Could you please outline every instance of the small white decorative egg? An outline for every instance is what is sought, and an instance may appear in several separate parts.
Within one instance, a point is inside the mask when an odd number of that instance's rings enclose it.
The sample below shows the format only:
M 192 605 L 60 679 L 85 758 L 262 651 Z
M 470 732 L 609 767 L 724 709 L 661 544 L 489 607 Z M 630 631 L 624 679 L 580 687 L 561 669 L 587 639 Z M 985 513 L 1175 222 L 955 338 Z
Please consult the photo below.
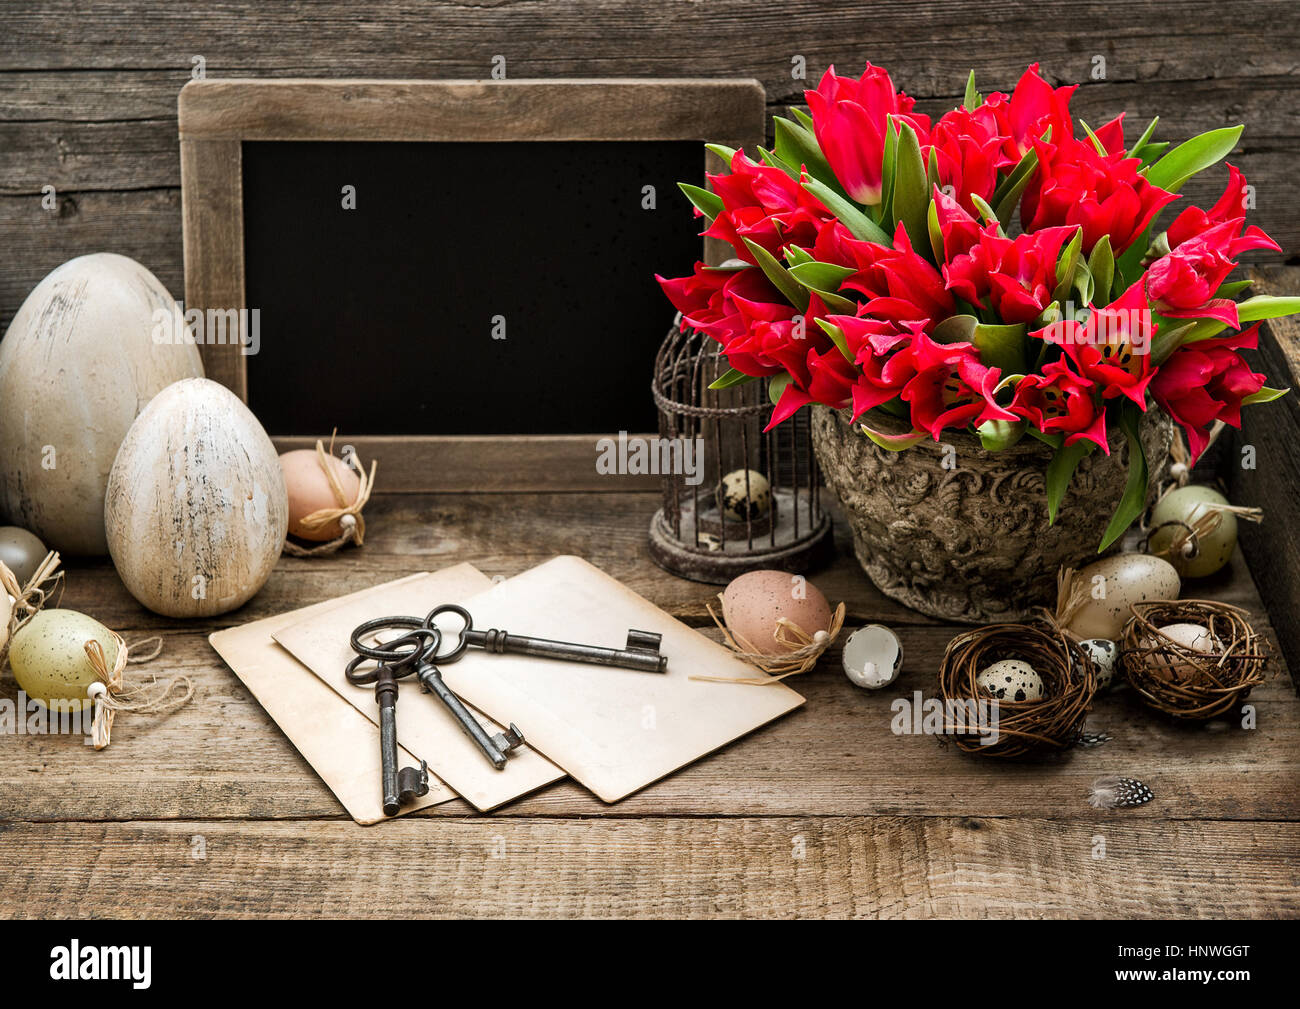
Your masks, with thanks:
M 771 505 L 770 483 L 764 475 L 754 470 L 738 470 L 725 474 L 717 491 L 719 507 L 726 520 L 743 522 L 757 519 L 767 514 Z
M 1094 638 L 1081 641 L 1078 646 L 1080 650 L 1086 653 L 1093 663 L 1096 673 L 1096 686 L 1097 692 L 1106 689 L 1112 684 L 1119 652 L 1116 642 L 1106 639 Z
M 995 662 L 979 672 L 976 678 L 977 685 L 995 698 L 1005 701 L 1037 701 L 1042 699 L 1044 691 L 1042 679 L 1032 666 L 1021 660 L 1008 659 Z
M 1158 628 L 1159 634 L 1176 646 L 1187 651 L 1209 655 L 1221 653 L 1223 645 L 1205 626 L 1187 623 L 1177 623 Z M 1178 682 L 1188 681 L 1196 677 L 1198 671 L 1192 663 L 1158 654 L 1149 656 L 1148 661 L 1153 673 L 1163 679 Z M 1146 635 L 1141 642 L 1143 649 L 1155 649 L 1168 644 L 1156 635 Z
M 897 679 L 902 669 L 903 653 L 901 644 L 896 634 L 884 625 L 872 624 L 863 627 L 852 633 L 845 643 L 842 655 L 842 666 L 849 680 L 859 687 L 870 689 L 879 689 L 889 685 Z

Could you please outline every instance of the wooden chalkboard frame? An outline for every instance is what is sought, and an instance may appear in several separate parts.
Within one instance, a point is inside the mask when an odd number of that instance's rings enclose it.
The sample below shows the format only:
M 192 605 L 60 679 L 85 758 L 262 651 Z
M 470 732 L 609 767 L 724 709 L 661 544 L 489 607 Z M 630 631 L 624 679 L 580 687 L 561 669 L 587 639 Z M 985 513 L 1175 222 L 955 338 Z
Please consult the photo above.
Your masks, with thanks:
M 765 93 L 761 83 L 751 79 L 423 81 L 367 80 L 229 79 L 192 81 L 181 89 L 178 101 L 181 166 L 186 310 L 245 308 L 242 153 L 243 141 L 589 141 L 706 140 L 751 149 L 764 140 Z M 363 458 L 379 458 L 384 491 L 475 490 L 602 490 L 657 486 L 657 477 L 597 475 L 594 440 L 609 432 L 588 435 L 446 436 L 375 436 L 350 439 Z M 236 344 L 200 347 L 207 375 L 247 400 L 246 359 Z M 310 447 L 321 433 L 273 433 L 278 449 Z M 703 256 L 716 263 L 725 254 L 709 239 Z M 702 152 L 707 170 L 717 172 L 722 164 L 712 153 Z M 647 396 L 652 362 L 647 361 Z

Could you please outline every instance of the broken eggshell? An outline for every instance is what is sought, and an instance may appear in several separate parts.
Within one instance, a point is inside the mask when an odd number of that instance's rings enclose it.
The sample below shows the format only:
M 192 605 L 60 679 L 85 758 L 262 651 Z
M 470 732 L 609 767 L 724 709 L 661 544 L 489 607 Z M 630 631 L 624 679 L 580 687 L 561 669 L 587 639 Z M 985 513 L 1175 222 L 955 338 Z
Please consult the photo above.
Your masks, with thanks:
M 1092 638 L 1078 642 L 1078 648 L 1087 654 L 1091 660 L 1096 671 L 1096 690 L 1100 691 L 1109 687 L 1113 681 L 1118 653 L 1118 646 L 1115 641 L 1102 638 Z
M 849 680 L 857 686 L 867 689 L 879 689 L 889 685 L 897 679 L 901 672 L 903 660 L 903 649 L 897 635 L 887 627 L 877 624 L 869 624 L 853 632 L 845 643 L 842 654 L 842 666 Z

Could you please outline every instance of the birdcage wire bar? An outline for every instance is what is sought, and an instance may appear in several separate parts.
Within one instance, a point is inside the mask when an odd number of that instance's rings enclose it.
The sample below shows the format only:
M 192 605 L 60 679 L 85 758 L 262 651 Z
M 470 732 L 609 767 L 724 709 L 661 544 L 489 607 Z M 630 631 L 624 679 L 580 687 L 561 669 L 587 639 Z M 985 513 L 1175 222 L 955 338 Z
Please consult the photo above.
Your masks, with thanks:
M 679 445 L 677 459 L 693 458 L 695 475 L 678 466 L 661 471 L 662 506 L 650 524 L 650 553 L 667 570 L 694 580 L 720 584 L 748 570 L 776 568 L 798 573 L 812 568 L 831 552 L 831 519 L 822 506 L 820 476 L 813 451 L 809 419 L 804 410 L 772 430 L 763 431 L 772 409 L 765 378 L 717 390 L 709 386 L 730 370 L 716 343 L 701 333 L 673 325 L 656 356 L 652 389 L 658 412 L 660 445 Z M 724 501 L 724 484 L 738 488 Z M 687 454 L 688 442 L 696 455 Z

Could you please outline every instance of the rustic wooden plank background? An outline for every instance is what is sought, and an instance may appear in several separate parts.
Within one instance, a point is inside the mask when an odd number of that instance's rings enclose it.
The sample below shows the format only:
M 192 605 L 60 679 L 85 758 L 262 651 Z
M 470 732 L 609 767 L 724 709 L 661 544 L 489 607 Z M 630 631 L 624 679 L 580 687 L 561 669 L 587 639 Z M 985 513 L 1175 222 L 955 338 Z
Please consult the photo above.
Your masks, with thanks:
M 509 77 L 754 77 L 764 83 L 772 107 L 795 101 L 831 62 L 847 73 L 869 60 L 892 69 L 897 81 L 933 113 L 958 101 L 969 67 L 985 89 L 1009 89 L 1028 63 L 1038 60 L 1051 80 L 1080 83 L 1076 109 L 1093 124 L 1125 110 L 1139 129 L 1157 113 L 1166 139 L 1241 121 L 1248 125 L 1237 161 L 1257 188 L 1258 219 L 1292 257 L 1300 253 L 1300 202 L 1295 197 L 1293 165 L 1300 152 L 1300 25 L 1292 0 L 1241 0 L 1227 9 L 1215 1 L 1015 0 L 994 4 L 962 0 L 718 0 L 654 5 L 630 0 L 537 0 L 528 4 L 330 0 L 307 4 L 236 0 L 214 5 L 167 0 L 10 2 L 0 16 L 0 242 L 7 264 L 0 276 L 0 328 L 43 274 L 66 259 L 94 249 L 122 252 L 148 265 L 177 297 L 183 290 L 176 96 L 200 56 L 209 77 L 262 76 L 481 78 L 490 74 L 493 56 L 503 55 Z M 1217 196 L 1223 178 L 1189 184 L 1188 197 Z M 57 187 L 57 209 L 43 211 L 39 197 L 45 185 Z M 797 56 L 806 63 L 807 80 L 792 77 Z M 1105 58 L 1105 80 L 1093 80 L 1097 57 Z
M 367 546 L 322 562 L 283 558 L 267 587 L 242 611 L 209 622 L 167 622 L 140 609 L 105 562 L 73 562 L 65 605 L 90 612 L 132 639 L 158 630 L 168 635 L 161 669 L 191 674 L 200 691 L 193 704 L 160 723 L 120 717 L 111 749 L 95 754 L 73 738 L 0 736 L 0 864 L 23 867 L 0 882 L 0 916 L 431 915 L 1300 916 L 1300 702 L 1285 669 L 1253 695 L 1260 727 L 1179 727 L 1151 717 L 1122 692 L 1101 699 L 1090 721 L 1113 741 L 1045 764 L 996 766 L 888 729 L 890 697 L 855 690 L 839 673 L 837 654 L 795 685 L 810 698 L 805 709 L 611 808 L 567 782 L 483 818 L 458 801 L 382 827 L 359 829 L 205 642 L 208 631 L 460 560 L 509 576 L 563 551 L 580 553 L 671 612 L 704 629 L 712 588 L 679 581 L 653 567 L 644 546 L 654 493 L 378 494 L 369 507 Z M 1244 120 L 1248 132 L 1234 158 L 1257 187 L 1258 219 L 1285 247 L 1280 263 L 1300 253 L 1300 212 L 1292 167 L 1300 148 L 1300 28 L 1289 0 L 1130 2 L 725 0 L 652 6 L 623 0 L 460 3 L 329 0 L 308 4 L 47 1 L 3 4 L 0 17 L 0 327 L 42 275 L 69 257 L 98 249 L 126 253 L 151 267 L 177 296 L 183 291 L 176 97 L 199 55 L 209 76 L 483 78 L 501 53 L 511 77 L 757 77 L 772 109 L 795 101 L 831 61 L 850 72 L 869 59 L 884 66 L 933 113 L 957 101 L 970 66 L 984 88 L 1009 88 L 1027 63 L 1040 59 L 1050 80 L 1081 83 L 1076 108 L 1092 124 L 1122 109 L 1141 125 L 1158 112 L 1166 139 Z M 905 689 L 927 689 L 951 629 L 884 600 L 852 563 L 840 524 L 840 559 L 815 579 L 830 598 L 848 602 L 850 626 L 873 619 L 898 628 L 908 655 Z M 1108 815 L 1085 806 L 1088 782 L 1101 773 L 1135 774 L 1156 790 L 1150 806 Z M 1263 611 L 1241 556 L 1203 591 Z M 1294 569 L 1262 574 L 1264 582 L 1294 589 Z M 1223 187 L 1219 175 L 1187 193 L 1209 199 Z M 42 186 L 57 188 L 56 210 L 41 209 Z M 792 78 L 793 57 L 806 60 L 808 81 Z M 1097 56 L 1106 58 L 1105 81 L 1091 79 Z M 1291 491 L 1295 474 L 1268 473 Z

